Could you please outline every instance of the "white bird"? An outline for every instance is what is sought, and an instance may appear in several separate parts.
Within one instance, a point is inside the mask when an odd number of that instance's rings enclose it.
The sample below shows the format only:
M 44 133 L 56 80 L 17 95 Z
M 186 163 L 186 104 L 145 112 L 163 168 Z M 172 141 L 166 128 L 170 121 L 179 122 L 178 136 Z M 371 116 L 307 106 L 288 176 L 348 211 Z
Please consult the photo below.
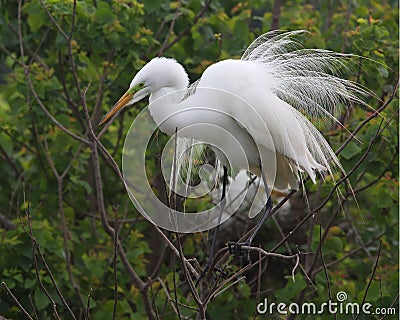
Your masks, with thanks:
M 181 129 L 182 135 L 188 138 L 196 139 L 213 145 L 218 157 L 225 166 L 231 165 L 239 169 L 247 169 L 263 178 L 269 187 L 281 190 L 291 188 L 298 189 L 302 172 L 306 172 L 315 184 L 317 172 L 332 174 L 336 168 L 342 170 L 338 159 L 326 140 L 309 120 L 313 119 L 337 121 L 335 117 L 340 107 L 353 102 L 362 102 L 358 95 L 367 93 L 362 87 L 351 81 L 340 78 L 339 74 L 346 66 L 351 56 L 324 50 L 302 48 L 296 40 L 295 36 L 306 31 L 282 32 L 270 32 L 256 39 L 247 49 L 240 60 L 229 59 L 218 62 L 208 67 L 204 72 L 199 81 L 190 87 L 187 72 L 176 60 L 162 57 L 152 59 L 134 77 L 127 91 L 104 117 L 99 124 L 103 124 L 121 109 L 138 101 L 149 95 L 149 110 L 154 120 L 161 130 L 170 135 Z M 269 197 L 266 211 L 270 211 L 272 204 Z M 244 157 L 238 155 L 238 145 L 242 148 Z

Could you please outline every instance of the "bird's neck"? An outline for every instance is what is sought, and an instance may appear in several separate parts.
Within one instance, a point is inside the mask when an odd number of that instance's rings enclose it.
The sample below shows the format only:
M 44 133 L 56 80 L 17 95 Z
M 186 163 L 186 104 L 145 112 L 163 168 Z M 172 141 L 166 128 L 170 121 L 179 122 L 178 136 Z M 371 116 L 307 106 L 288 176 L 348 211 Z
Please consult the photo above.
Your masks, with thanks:
M 150 108 L 152 104 L 157 103 L 157 100 L 161 100 L 163 104 L 176 104 L 180 102 L 184 96 L 185 92 L 186 92 L 185 88 L 181 89 L 173 87 L 163 87 L 159 89 L 158 89 L 150 94 L 149 100 L 150 106 L 149 105 Z
M 149 98 L 149 112 L 153 119 L 163 132 L 171 135 L 174 134 L 175 127 L 180 125 L 174 122 L 170 117 L 179 109 L 179 104 L 183 98 L 185 94 L 186 90 L 177 90 L 176 88 L 168 87 L 164 87 L 152 93 Z

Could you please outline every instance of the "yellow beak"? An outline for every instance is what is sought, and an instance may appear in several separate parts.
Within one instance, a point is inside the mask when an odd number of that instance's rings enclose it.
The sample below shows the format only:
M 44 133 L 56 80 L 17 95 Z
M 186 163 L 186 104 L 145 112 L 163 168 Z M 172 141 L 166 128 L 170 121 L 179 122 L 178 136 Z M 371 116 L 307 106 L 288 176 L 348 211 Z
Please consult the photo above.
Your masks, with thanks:
M 99 125 L 103 125 L 105 123 L 115 114 L 121 109 L 132 99 L 133 95 L 134 94 L 126 92 L 117 102 L 113 107 L 101 120 L 99 124 Z

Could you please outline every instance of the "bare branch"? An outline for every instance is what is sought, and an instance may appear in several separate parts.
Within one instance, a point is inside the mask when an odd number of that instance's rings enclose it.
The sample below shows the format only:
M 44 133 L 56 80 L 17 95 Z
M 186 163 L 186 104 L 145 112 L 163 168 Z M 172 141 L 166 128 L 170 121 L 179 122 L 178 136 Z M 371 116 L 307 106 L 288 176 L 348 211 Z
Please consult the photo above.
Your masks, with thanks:
M 114 226 L 114 258 L 113 256 L 114 262 L 114 267 L 113 265 L 114 273 L 114 303 L 113 308 L 112 319 L 115 320 L 116 318 L 116 312 L 118 300 L 118 288 L 117 267 L 117 240 L 119 236 L 118 233 L 119 228 L 118 227 L 118 208 L 114 206 L 114 215 L 115 219 Z
M 323 258 L 323 253 L 321 248 L 320 246 L 319 254 L 320 252 L 320 257 L 322 262 L 325 276 L 327 283 L 329 300 L 331 301 L 332 300 L 332 296 L 330 280 L 329 277 L 325 263 L 324 256 Z M 319 232 L 319 244 L 321 247 L 323 242 L 321 232 L 322 228 L 320 225 Z M 336 318 L 336 314 L 334 314 L 335 320 Z
M 92 297 L 92 293 L 93 289 L 91 288 L 90 288 L 87 300 L 86 311 L 85 316 L 85 320 L 89 320 L 89 316 L 90 302 Z
M 274 3 L 272 13 L 272 18 L 270 30 L 275 30 L 279 28 L 279 22 L 281 10 L 282 2 L 282 0 L 274 0 Z
M 115 229 L 111 227 L 108 221 L 107 215 L 104 203 L 104 198 L 101 173 L 98 154 L 98 147 L 105 149 L 100 142 L 94 132 L 86 103 L 86 90 L 82 92 L 82 104 L 89 131 L 89 137 L 91 141 L 92 161 L 95 181 L 97 206 L 99 211 L 103 228 L 112 239 L 116 239 L 117 250 L 122 262 L 132 281 L 140 291 L 142 295 L 147 315 L 151 319 L 156 319 L 156 316 L 152 308 L 147 290 L 148 284 L 143 281 L 137 274 L 130 263 L 125 251 L 117 235 L 115 235 Z M 116 162 L 112 159 L 114 163 Z M 76 79 L 77 75 L 75 75 Z
M 349 172 L 338 181 L 335 184 L 326 197 L 321 203 L 301 220 L 292 231 L 273 248 L 272 251 L 276 250 L 280 246 L 298 230 L 308 219 L 312 217 L 322 209 L 326 204 L 332 196 L 341 183 L 347 180 L 363 162 L 369 153 L 376 140 L 377 137 L 381 132 L 379 127 L 376 133 L 375 137 L 372 138 L 367 149 L 357 162 Z
M 9 220 L 1 213 L 0 214 L 0 225 L 6 230 L 15 230 L 17 227 L 13 222 Z
M 382 239 L 379 243 L 379 246 L 377 255 L 375 263 L 366 289 L 364 293 L 364 295 L 361 304 L 362 305 L 364 304 L 367 296 L 368 291 L 374 279 L 376 271 L 381 253 L 382 243 Z M 357 319 L 358 319 L 360 314 L 358 314 L 356 318 Z
M 72 311 L 68 305 L 59 289 L 54 277 L 49 267 L 48 266 L 40 247 L 40 245 L 37 241 L 33 234 L 33 229 L 31 224 L 30 209 L 30 201 L 25 199 L 25 191 L 24 193 L 24 197 L 25 213 L 27 217 L 28 221 L 28 225 L 29 231 L 25 229 L 21 220 L 21 224 L 25 232 L 31 240 L 31 246 L 33 259 L 36 278 L 39 283 L 41 289 L 45 294 L 51 303 L 53 307 L 55 317 L 59 319 L 59 316 L 56 309 L 56 305 L 53 299 L 45 287 L 40 277 L 38 263 L 36 255 L 36 250 L 39 254 L 42 262 L 44 266 L 46 271 L 49 275 L 53 285 L 57 293 L 62 301 L 64 305 L 72 315 L 73 319 L 76 319 Z M 19 217 L 21 218 L 20 212 L 18 212 Z
M 162 45 L 157 55 L 158 57 L 162 56 L 162 55 L 170 37 L 172 35 L 174 26 L 177 19 L 178 18 L 181 6 L 181 0 L 178 0 L 178 5 L 174 15 L 174 17 L 171 22 L 170 25 L 169 29 Z
M 340 258 L 331 262 L 326 264 L 325 267 L 328 268 L 335 265 L 352 256 L 363 249 L 361 246 L 360 246 L 355 249 L 352 250 Z M 383 231 L 376 236 L 371 239 L 364 244 L 366 246 L 370 245 L 371 244 L 382 237 L 385 233 L 385 231 Z M 311 275 L 313 277 L 322 270 L 324 269 L 324 266 L 321 266 L 313 271 Z
M 385 102 L 376 110 L 368 117 L 361 122 L 353 131 L 346 141 L 336 150 L 335 154 L 339 154 L 353 139 L 358 132 L 368 123 L 374 118 L 378 116 L 390 103 L 395 97 L 399 86 L 399 79 L 396 83 L 394 88 L 392 92 Z
M 7 292 L 12 298 L 17 305 L 20 310 L 29 318 L 27 319 L 33 320 L 33 319 L 21 304 L 17 298 L 16 298 L 12 292 L 8 287 L 5 282 L 1 282 L 1 284 L 5 289 Z
M 208 8 L 211 2 L 211 0 L 206 0 L 202 8 L 198 13 L 193 19 L 192 24 L 190 24 L 175 38 L 169 43 L 161 48 L 163 49 L 162 52 L 164 52 L 168 50 L 170 48 L 176 43 L 183 37 L 188 34 L 193 25 L 195 25 L 202 16 L 204 15 Z M 160 56 L 160 53 L 157 53 L 156 56 Z
M 46 115 L 57 127 L 70 136 L 79 141 L 88 145 L 91 143 L 84 138 L 72 132 L 61 124 L 58 120 L 56 120 L 43 103 L 36 91 L 34 87 L 31 79 L 29 75 L 29 70 L 25 63 L 24 47 L 23 44 L 24 43 L 22 34 L 21 23 L 21 1 L 19 0 L 18 21 L 18 37 L 20 46 L 21 64 L 22 64 L 26 80 L 27 80 L 28 86 L 34 97 L 39 106 Z
M 155 279 L 159 282 L 163 289 L 167 297 L 169 302 L 170 302 L 172 308 L 175 313 L 179 318 L 181 317 L 180 314 L 179 309 L 174 305 L 178 303 L 179 302 L 175 299 L 176 300 L 172 299 L 172 298 L 165 284 L 160 277 L 158 277 Z

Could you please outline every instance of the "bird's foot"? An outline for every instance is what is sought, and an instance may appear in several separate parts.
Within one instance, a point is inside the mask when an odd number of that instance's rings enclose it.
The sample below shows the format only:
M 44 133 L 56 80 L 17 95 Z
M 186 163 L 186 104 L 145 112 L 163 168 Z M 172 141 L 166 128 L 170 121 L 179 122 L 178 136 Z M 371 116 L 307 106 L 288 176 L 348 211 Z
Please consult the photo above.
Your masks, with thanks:
M 234 255 L 236 259 L 240 260 L 243 264 L 243 265 L 247 265 L 251 263 L 250 256 L 250 250 L 246 249 L 242 249 L 243 246 L 250 246 L 251 244 L 246 241 L 247 242 L 228 242 L 228 247 L 229 253 Z

